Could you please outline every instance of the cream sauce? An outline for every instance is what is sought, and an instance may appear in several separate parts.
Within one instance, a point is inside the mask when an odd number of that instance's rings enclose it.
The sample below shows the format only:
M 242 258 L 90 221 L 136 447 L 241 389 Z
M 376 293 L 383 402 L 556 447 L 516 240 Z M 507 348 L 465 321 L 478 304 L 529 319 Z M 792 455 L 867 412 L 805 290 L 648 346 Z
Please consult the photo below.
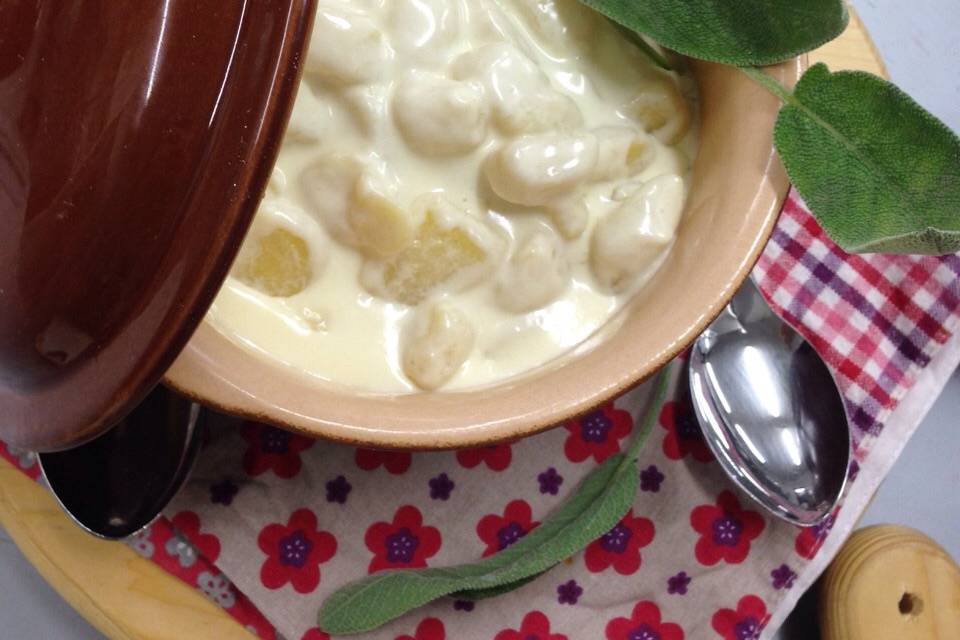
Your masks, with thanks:
M 252 350 L 328 382 L 371 392 L 393 393 L 419 390 L 403 362 L 415 317 L 441 303 L 457 310 L 457 335 L 472 340 L 456 349 L 436 348 L 437 358 L 457 358 L 443 390 L 485 386 L 533 369 L 571 350 L 601 328 L 661 265 L 680 214 L 696 137 L 682 93 L 692 94 L 689 80 L 655 69 L 614 26 L 572 0 L 322 0 L 303 80 L 271 185 L 236 264 L 250 264 L 261 239 L 278 227 L 304 240 L 310 257 L 289 264 L 308 270 L 307 287 L 288 297 L 270 296 L 250 280 L 230 276 L 207 317 L 218 329 Z M 395 224 L 415 232 L 422 219 L 411 213 L 422 194 L 438 193 L 487 231 L 470 236 L 486 255 L 473 280 L 441 282 L 418 304 L 405 304 L 369 284 L 362 273 L 390 258 L 376 252 L 383 239 L 358 238 L 356 170 L 385 203 L 373 227 Z M 643 263 L 630 266 L 628 279 L 606 277 L 633 249 L 609 230 L 604 241 L 591 240 L 599 224 L 640 193 L 649 199 L 669 190 L 664 202 L 639 203 L 646 216 L 623 241 L 635 242 Z M 317 182 L 311 170 L 319 158 L 336 159 L 341 182 Z M 429 358 L 421 321 L 416 347 Z M 649 188 L 653 179 L 676 181 L 668 188 Z M 644 229 L 653 227 L 657 234 L 648 245 Z M 631 223 L 621 211 L 616 229 Z M 603 134 L 602 127 L 618 127 L 613 137 Z

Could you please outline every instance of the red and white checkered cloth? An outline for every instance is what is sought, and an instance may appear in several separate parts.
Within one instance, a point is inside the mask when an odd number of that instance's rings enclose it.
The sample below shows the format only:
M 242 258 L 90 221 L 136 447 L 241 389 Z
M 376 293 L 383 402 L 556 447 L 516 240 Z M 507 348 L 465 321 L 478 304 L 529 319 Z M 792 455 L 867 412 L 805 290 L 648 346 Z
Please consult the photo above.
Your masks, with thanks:
M 639 461 L 641 488 L 631 512 L 614 529 L 565 563 L 511 595 L 475 604 L 440 600 L 364 637 L 392 640 L 548 640 L 724 638 L 730 640 L 757 638 L 770 618 L 779 619 L 796 598 L 795 590 L 810 583 L 827 559 L 814 557 L 823 544 L 833 552 L 867 500 L 857 495 L 858 473 L 875 484 L 895 458 L 869 455 L 873 445 L 910 433 L 917 422 L 884 431 L 885 423 L 960 324 L 960 257 L 850 256 L 830 242 L 796 196 L 791 196 L 753 275 L 776 310 L 803 333 L 827 361 L 837 377 L 853 423 L 856 451 L 850 500 L 839 518 L 848 524 L 803 530 L 766 518 L 729 487 L 682 402 L 668 402 Z M 202 590 L 262 639 L 321 640 L 327 636 L 313 626 L 317 606 L 333 589 L 382 567 L 450 564 L 470 561 L 497 550 L 535 526 L 600 461 L 625 444 L 648 394 L 642 387 L 583 418 L 523 441 L 468 451 L 412 454 L 371 452 L 331 443 L 317 443 L 263 426 L 222 418 L 191 482 L 162 519 L 129 543 L 140 553 Z M 0 443 L 0 453 L 36 477 L 33 456 L 7 451 Z M 674 380 L 674 396 L 682 395 L 685 385 Z
M 830 240 L 794 194 L 787 200 L 778 224 L 753 273 L 766 296 L 781 316 L 798 328 L 830 365 L 845 396 L 857 443 L 867 435 L 879 435 L 890 412 L 912 386 L 919 370 L 927 366 L 936 352 L 957 329 L 960 300 L 960 256 L 928 257 L 847 254 Z

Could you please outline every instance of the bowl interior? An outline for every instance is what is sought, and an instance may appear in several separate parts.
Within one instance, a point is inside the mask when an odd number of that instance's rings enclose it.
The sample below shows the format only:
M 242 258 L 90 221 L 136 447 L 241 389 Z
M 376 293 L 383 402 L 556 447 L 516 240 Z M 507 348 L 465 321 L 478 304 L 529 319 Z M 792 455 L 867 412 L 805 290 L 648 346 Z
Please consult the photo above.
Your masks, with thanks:
M 440 448 L 463 447 L 524 436 L 549 427 L 585 411 L 643 381 L 690 343 L 719 311 L 747 275 L 770 234 L 789 183 L 772 148 L 771 134 L 779 102 L 736 69 L 716 64 L 692 62 L 701 92 L 701 139 L 686 211 L 674 248 L 658 274 L 600 335 L 570 354 L 524 376 L 478 390 L 391 396 L 370 394 L 327 386 L 296 370 L 252 353 L 204 322 L 166 376 L 166 382 L 187 395 L 224 412 L 250 417 L 313 436 L 385 448 Z M 805 62 L 799 59 L 771 68 L 771 72 L 787 85 L 797 81 Z

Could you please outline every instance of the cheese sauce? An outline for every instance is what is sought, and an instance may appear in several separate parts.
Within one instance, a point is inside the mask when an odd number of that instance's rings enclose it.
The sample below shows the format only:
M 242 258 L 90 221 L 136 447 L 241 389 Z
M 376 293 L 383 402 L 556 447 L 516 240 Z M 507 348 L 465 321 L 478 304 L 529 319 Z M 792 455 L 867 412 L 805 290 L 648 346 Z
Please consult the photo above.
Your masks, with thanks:
M 365 391 L 389 393 L 484 386 L 533 369 L 571 350 L 597 331 L 653 274 L 669 249 L 683 206 L 695 139 L 689 79 L 655 69 L 613 25 L 573 0 L 321 0 L 298 97 L 270 186 L 238 258 L 207 318 L 220 330 L 252 350 L 321 379 Z

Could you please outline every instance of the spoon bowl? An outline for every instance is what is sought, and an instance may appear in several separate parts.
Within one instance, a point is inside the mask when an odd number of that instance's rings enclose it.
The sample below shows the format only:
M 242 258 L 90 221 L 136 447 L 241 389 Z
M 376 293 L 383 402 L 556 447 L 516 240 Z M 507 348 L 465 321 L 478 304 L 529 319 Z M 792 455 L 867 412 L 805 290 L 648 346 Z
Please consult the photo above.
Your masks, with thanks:
M 48 485 L 62 507 L 78 525 L 93 535 L 107 539 L 120 539 L 130 536 L 151 523 L 169 502 L 186 480 L 199 452 L 205 414 L 201 407 L 158 385 L 136 409 L 106 433 L 78 447 L 53 453 L 39 453 L 41 468 Z
M 726 309 L 695 342 L 689 361 L 689 382 L 693 406 L 705 438 L 722 467 L 740 488 L 776 516 L 798 525 L 813 526 L 824 520 L 838 502 L 845 486 L 850 452 L 849 427 L 841 395 L 823 360 L 799 334 L 774 315 L 750 280 L 738 292 Z

